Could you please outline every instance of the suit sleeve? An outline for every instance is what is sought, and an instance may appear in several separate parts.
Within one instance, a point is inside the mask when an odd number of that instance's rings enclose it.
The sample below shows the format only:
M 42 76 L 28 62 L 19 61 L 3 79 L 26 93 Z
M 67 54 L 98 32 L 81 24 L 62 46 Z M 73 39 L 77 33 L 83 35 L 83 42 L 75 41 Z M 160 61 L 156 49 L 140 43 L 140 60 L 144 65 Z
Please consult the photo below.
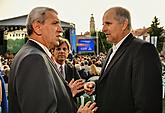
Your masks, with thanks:
M 135 108 L 135 113 L 162 113 L 162 87 L 161 82 L 162 84 L 161 73 L 161 69 L 160 60 L 157 52 L 155 48 L 152 44 L 146 43 L 144 44 L 143 44 L 140 50 L 136 53 L 135 54 L 133 61 L 133 65 L 132 86 L 133 95 Z
M 75 80 L 77 80 L 81 78 L 76 68 L 74 67 L 76 66 L 73 66 L 74 76 Z
M 46 65 L 44 60 L 42 59 L 44 58 L 39 55 L 28 55 L 20 64 L 19 69 L 19 73 L 17 73 L 16 82 L 16 91 L 18 96 L 19 94 L 18 100 L 21 107 L 20 110 L 21 108 L 22 113 L 55 113 L 57 108 L 57 101 L 55 92 L 52 80 L 51 81 L 51 76 Z

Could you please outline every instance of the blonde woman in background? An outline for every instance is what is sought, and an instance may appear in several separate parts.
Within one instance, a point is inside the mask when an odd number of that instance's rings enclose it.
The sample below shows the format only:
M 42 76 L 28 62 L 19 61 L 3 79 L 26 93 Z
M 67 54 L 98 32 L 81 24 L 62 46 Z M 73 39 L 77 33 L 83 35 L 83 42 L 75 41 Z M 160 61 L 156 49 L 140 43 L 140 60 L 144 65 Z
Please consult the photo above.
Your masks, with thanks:
M 93 64 L 90 66 L 89 75 L 88 74 L 89 78 L 93 76 L 99 76 L 99 70 L 98 72 L 97 68 L 95 64 Z

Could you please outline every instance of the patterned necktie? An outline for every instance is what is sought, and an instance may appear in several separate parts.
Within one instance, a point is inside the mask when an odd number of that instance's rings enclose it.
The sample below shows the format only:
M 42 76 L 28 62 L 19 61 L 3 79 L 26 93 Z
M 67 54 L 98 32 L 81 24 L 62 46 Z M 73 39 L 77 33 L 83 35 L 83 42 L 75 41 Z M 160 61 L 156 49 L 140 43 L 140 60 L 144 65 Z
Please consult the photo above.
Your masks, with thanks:
M 64 78 L 63 67 L 61 64 L 60 68 L 60 72 Z

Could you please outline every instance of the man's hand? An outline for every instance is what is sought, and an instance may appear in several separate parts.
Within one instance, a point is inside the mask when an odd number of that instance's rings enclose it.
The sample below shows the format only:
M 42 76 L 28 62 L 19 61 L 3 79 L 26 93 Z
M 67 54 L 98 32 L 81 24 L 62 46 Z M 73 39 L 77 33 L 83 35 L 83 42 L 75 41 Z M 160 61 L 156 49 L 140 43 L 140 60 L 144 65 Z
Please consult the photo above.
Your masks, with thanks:
M 76 80 L 72 79 L 69 84 L 70 90 L 71 88 L 72 95 L 73 97 L 77 94 L 85 90 L 83 89 L 84 83 L 82 79 L 80 79 Z
M 84 85 L 84 89 L 85 93 L 87 93 L 89 95 L 93 94 L 93 93 L 95 90 L 94 91 L 95 87 L 95 82 L 91 81 L 92 82 L 86 82 Z
M 81 105 L 78 110 L 77 113 L 93 113 L 97 111 L 98 107 L 96 107 L 96 103 L 95 102 L 91 104 L 91 101 L 88 101 L 85 105 L 84 107 Z

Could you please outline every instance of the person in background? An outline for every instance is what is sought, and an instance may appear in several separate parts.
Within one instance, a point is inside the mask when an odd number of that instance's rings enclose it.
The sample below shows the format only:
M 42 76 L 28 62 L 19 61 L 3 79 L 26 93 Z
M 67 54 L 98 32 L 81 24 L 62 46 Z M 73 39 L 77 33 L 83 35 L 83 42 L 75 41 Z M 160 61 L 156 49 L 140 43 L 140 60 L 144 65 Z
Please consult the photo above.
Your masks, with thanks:
M 103 29 L 101 30 L 105 33 L 108 42 L 112 43 L 113 45 L 108 54 L 102 69 L 101 71 L 101 75 L 99 79 L 96 83 L 95 91 L 96 97 L 96 101 L 98 108 L 97 113 L 162 113 L 162 90 L 161 65 L 158 53 L 156 49 L 153 44 L 147 42 L 134 37 L 131 32 L 131 17 L 129 12 L 127 9 L 120 7 L 112 7 L 105 12 L 103 16 Z M 87 93 L 90 94 L 94 92 L 93 85 L 94 87 L 94 82 L 86 83 L 84 88 Z
M 87 103 L 84 107 L 80 106 L 81 107 L 77 110 L 69 87 L 67 82 L 61 77 L 59 72 L 57 68 L 55 67 L 53 62 L 51 58 L 51 53 L 48 51 L 53 48 L 59 44 L 59 40 L 62 30 L 58 16 L 58 13 L 54 9 L 46 7 L 35 7 L 29 14 L 27 20 L 27 32 L 29 39 L 25 45 L 21 48 L 14 58 L 11 68 L 9 78 L 9 113 L 77 113 L 75 112 L 82 113 L 92 113 L 92 110 L 97 110 L 96 103 L 91 104 L 91 102 Z
M 2 75 L 2 73 L 0 70 L 0 113 L 8 113 L 8 103 L 6 91 L 5 82 Z
M 82 79 L 80 79 L 80 76 L 74 65 L 73 65 L 68 61 L 67 60 L 70 50 L 70 45 L 67 39 L 63 38 L 60 38 L 59 41 L 59 45 L 55 46 L 55 47 L 52 51 L 53 59 L 54 57 L 54 62 L 57 67 L 61 73 L 61 75 L 69 84 L 69 86 L 71 89 L 73 97 L 75 97 L 78 93 L 83 92 L 84 88 L 83 90 L 84 83 Z
M 95 64 L 91 64 L 90 67 L 90 69 L 88 73 L 89 78 L 95 76 L 99 76 L 99 70 L 98 72 L 97 68 Z
M 6 84 L 7 82 L 8 84 L 8 78 L 10 70 L 10 69 L 9 65 L 5 64 L 3 64 L 1 68 L 3 78 Z
M 2 104 L 1 106 L 2 102 L 2 81 L 0 79 L 0 113 L 2 109 Z M 0 78 L 2 78 L 1 71 L 0 73 Z

